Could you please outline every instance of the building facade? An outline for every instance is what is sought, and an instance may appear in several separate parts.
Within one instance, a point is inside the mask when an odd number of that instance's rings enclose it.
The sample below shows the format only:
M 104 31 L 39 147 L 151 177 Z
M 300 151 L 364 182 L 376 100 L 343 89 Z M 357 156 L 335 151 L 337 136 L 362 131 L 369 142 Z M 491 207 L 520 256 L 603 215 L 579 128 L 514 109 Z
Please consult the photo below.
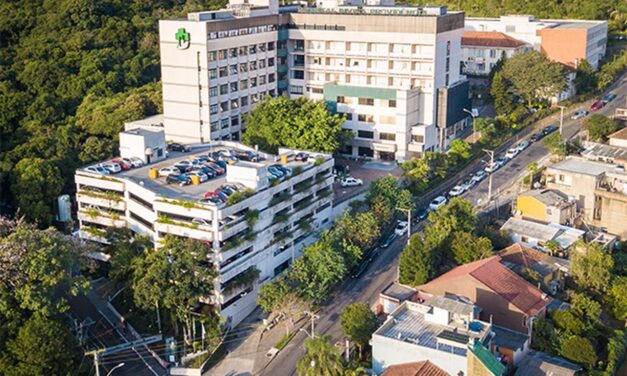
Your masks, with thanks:
M 488 75 L 497 63 L 504 58 L 510 58 L 516 53 L 528 51 L 532 48 L 531 45 L 525 42 L 511 37 L 501 32 L 489 31 L 464 31 L 462 38 L 462 48 L 463 56 L 462 60 L 464 73 L 471 75 Z
M 190 13 L 186 20 L 163 20 L 159 22 L 164 107 L 163 126 L 168 140 L 190 143 L 239 138 L 244 126 L 242 116 L 264 97 L 282 94 L 326 101 L 332 109 L 346 116 L 345 128 L 355 132 L 354 142 L 342 153 L 353 156 L 403 160 L 420 155 L 429 150 L 443 150 L 470 121 L 463 108 L 469 109 L 468 85 L 459 72 L 464 15 L 460 12 L 448 12 L 445 7 L 391 7 L 380 3 L 361 6 L 322 2 L 316 8 L 278 7 L 277 2 L 259 0 L 259 2 L 231 3 L 229 9 L 211 12 Z
M 130 228 L 134 233 L 149 237 L 157 247 L 165 235 L 201 240 L 209 247 L 210 260 L 219 273 L 215 286 L 215 296 L 207 297 L 207 303 L 217 306 L 230 325 L 236 325 L 255 308 L 258 286 L 272 279 L 286 269 L 303 247 L 313 241 L 313 232 L 328 225 L 332 209 L 333 160 L 329 155 L 317 154 L 305 162 L 293 161 L 294 151 L 280 150 L 284 165 L 292 169 L 292 176 L 288 179 L 270 181 L 268 166 L 276 163 L 277 157 L 260 153 L 262 161 L 258 163 L 239 161 L 227 166 L 226 174 L 198 185 L 179 186 L 166 184 L 163 178 L 149 177 L 150 170 L 170 166 L 191 156 L 187 154 L 171 152 L 167 160 L 111 175 L 101 176 L 81 169 L 76 171 L 75 179 L 77 188 L 78 216 L 81 237 L 105 243 L 104 232 L 110 226 Z M 239 202 L 223 205 L 199 202 L 208 191 L 214 191 L 223 183 L 240 184 L 246 188 L 244 199 Z M 226 149 L 251 150 L 242 145 L 231 142 L 222 142 L 211 146 L 191 149 L 193 154 L 201 154 Z
M 499 18 L 467 18 L 465 24 L 465 30 L 485 32 L 490 31 L 503 33 L 513 38 L 524 42 L 532 46 L 535 50 L 540 51 L 551 60 L 561 63 L 575 69 L 581 60 L 586 59 L 596 70 L 601 60 L 605 55 L 606 50 L 608 25 L 606 21 L 536 19 L 532 16 L 524 15 L 506 15 Z

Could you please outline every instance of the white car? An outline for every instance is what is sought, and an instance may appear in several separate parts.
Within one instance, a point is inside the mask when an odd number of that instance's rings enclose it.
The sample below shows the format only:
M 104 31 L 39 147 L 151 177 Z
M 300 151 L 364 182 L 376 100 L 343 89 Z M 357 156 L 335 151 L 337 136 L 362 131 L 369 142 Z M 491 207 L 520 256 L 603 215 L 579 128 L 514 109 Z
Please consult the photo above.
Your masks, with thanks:
M 588 111 L 579 109 L 581 110 L 576 111 L 571 117 L 572 120 L 577 120 L 584 117 L 588 115 Z
M 198 176 L 200 180 L 201 183 L 208 181 L 208 176 L 204 173 L 201 171 L 196 170 L 188 173 L 187 174 L 191 176 Z
M 123 161 L 131 165 L 135 168 L 141 167 L 145 164 L 144 163 L 140 158 L 136 157 L 133 157 L 129 158 L 122 158 Z
M 100 164 L 100 166 L 104 168 L 110 172 L 111 173 L 117 173 L 121 171 L 121 168 L 119 164 L 112 162 L 105 162 Z
M 520 152 L 521 152 L 528 148 L 531 144 L 528 140 L 521 140 L 516 147 L 519 151 Z
M 477 184 L 486 178 L 489 175 L 483 170 L 478 170 L 472 178 Z
M 446 197 L 442 196 L 437 196 L 429 205 L 429 209 L 433 211 L 434 211 L 445 205 L 447 202 L 447 201 Z
M 495 162 L 487 165 L 484 169 L 484 171 L 488 173 L 492 173 L 499 169 L 499 168 L 503 166 L 500 164 L 501 163 Z
M 407 233 L 408 223 L 409 222 L 404 221 L 400 221 L 395 228 L 395 230 L 394 230 L 396 235 L 401 236 L 405 235 Z
M 348 187 L 359 186 L 363 185 L 363 181 L 361 179 L 357 179 L 352 177 L 346 177 L 340 181 L 340 185 L 343 187 Z
M 102 175 L 109 175 L 110 173 L 107 169 L 101 166 L 95 165 L 94 166 L 90 166 L 85 168 L 84 170 L 88 172 L 94 173 Z
M 521 151 L 517 148 L 519 147 L 513 147 L 509 149 L 508 149 L 505 155 L 505 158 L 512 159 L 516 157 L 519 153 Z
M 177 161 L 176 165 L 184 166 L 188 166 L 191 167 L 195 165 L 196 164 L 192 162 L 194 161 L 188 160 L 182 160 L 178 162 Z
M 469 179 L 464 183 L 460 186 L 465 190 L 463 191 L 467 191 L 475 187 L 478 182 L 477 181 L 473 179 Z
M 174 167 L 166 167 L 159 169 L 158 174 L 160 177 L 172 175 L 176 175 L 180 174 L 180 170 L 178 168 Z
M 460 185 L 458 185 L 454 187 L 448 193 L 450 197 L 454 197 L 459 196 L 465 192 L 465 189 Z

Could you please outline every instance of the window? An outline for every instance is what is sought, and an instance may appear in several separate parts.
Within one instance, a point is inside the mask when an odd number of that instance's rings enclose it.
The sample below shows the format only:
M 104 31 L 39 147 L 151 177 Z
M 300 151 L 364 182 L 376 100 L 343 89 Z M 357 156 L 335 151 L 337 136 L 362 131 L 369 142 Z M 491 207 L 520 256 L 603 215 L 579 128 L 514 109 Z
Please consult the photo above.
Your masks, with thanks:
M 240 83 L 239 88 L 240 86 L 240 90 L 244 90 L 248 88 L 248 80 L 244 79 L 245 80 L 241 80 Z
M 445 67 L 445 71 L 448 72 L 449 72 L 450 68 L 450 57 L 448 57 L 446 58 Z
M 412 142 L 417 143 L 424 143 L 424 136 L 422 135 L 412 135 Z
M 396 100 L 388 100 L 388 107 L 393 108 L 397 107 L 396 106 Z
M 256 47 L 257 46 L 253 45 L 249 47 L 249 54 L 256 54 Z
M 246 96 L 240 98 L 240 103 L 242 107 L 247 106 L 248 106 L 248 97 Z
M 257 78 L 250 78 L 250 87 L 253 88 L 257 86 Z
M 525 315 L 523 315 L 522 325 L 523 327 L 527 327 L 528 321 L 528 317 Z
M 358 137 L 360 138 L 373 139 L 374 137 L 374 132 L 370 131 L 359 130 L 358 133 Z
M 371 148 L 367 147 L 359 147 L 358 150 L 358 155 L 361 156 L 372 157 L 374 156 L 374 152 Z
M 238 72 L 238 68 L 237 64 L 234 64 L 229 66 L 229 74 L 232 75 L 236 75 Z
M 211 61 L 216 61 L 217 57 L 217 52 L 215 51 L 209 51 L 208 54 L 208 60 Z
M 231 126 L 235 126 L 239 125 L 239 116 L 235 116 L 231 117 Z
M 449 75 L 448 72 L 445 76 L 445 86 L 449 86 Z
M 379 137 L 380 140 L 395 141 L 395 134 L 391 133 L 381 133 L 380 132 Z
M 220 67 L 219 70 L 219 77 L 221 78 L 226 77 L 228 76 L 228 72 L 226 67 Z
M 352 121 L 353 119 L 353 114 L 351 113 L 345 113 L 344 115 L 346 116 L 346 120 L 348 121 Z
M 236 99 L 232 99 L 231 102 L 231 109 L 234 109 L 239 108 L 239 100 L 237 97 Z
M 244 73 L 248 71 L 248 64 L 246 63 L 243 63 L 239 64 L 239 71 L 240 73 Z
M 558 177 L 558 181 L 563 182 L 565 181 L 565 175 L 561 174 L 559 174 Z
M 239 56 L 245 56 L 247 55 L 247 51 L 248 51 L 247 47 L 239 47 L 239 51 L 238 49 Z
M 304 71 L 302 70 L 294 70 L 293 73 L 293 78 L 296 79 L 304 79 Z
M 506 33 L 514 33 L 516 29 L 515 26 L 516 25 L 506 25 Z
M 258 68 L 261 69 L 265 68 L 266 66 L 266 60 L 259 60 L 258 63 Z
M 258 102 L 259 100 L 259 96 L 256 94 L 252 94 L 250 98 L 251 98 L 251 101 L 253 104 Z
M 271 67 L 275 65 L 275 59 L 273 58 L 269 58 L 267 64 L 268 67 Z
M 217 114 L 218 112 L 218 106 L 217 104 L 213 104 L 211 105 L 210 106 L 210 114 Z
M 229 127 L 229 118 L 225 118 L 220 120 L 222 130 L 223 129 L 225 129 Z
M 338 96 L 336 101 L 338 102 L 336 103 L 346 103 L 345 98 L 344 96 Z
M 257 62 L 255 61 L 251 61 L 249 64 L 249 70 L 252 71 L 257 69 Z
M 261 52 L 265 52 L 266 50 L 266 45 L 265 43 L 262 43 L 258 44 L 258 50 Z
M 217 69 L 213 68 L 215 69 L 209 69 L 209 78 L 212 79 L 216 79 L 217 77 Z
M 213 131 L 217 131 L 219 130 L 219 126 L 218 121 L 213 121 L 215 122 L 211 122 L 210 126 L 211 128 L 212 133 Z
M 218 88 L 214 86 L 210 88 L 209 93 L 210 97 L 214 97 L 218 95 Z
M 358 121 L 363 122 L 374 122 L 374 120 L 373 115 L 370 115 L 358 114 Z
M 276 96 L 276 93 L 274 89 L 268 91 L 268 95 L 273 98 L 277 97 Z
M 220 50 L 218 54 L 220 60 L 221 59 L 226 59 L 227 57 L 227 51 L 225 48 L 224 50 Z
M 271 74 L 269 74 L 268 77 L 268 82 L 271 83 L 275 81 L 275 74 L 273 73 Z
M 238 84 L 237 82 L 234 82 L 230 83 L 230 92 L 233 93 L 237 91 L 238 91 Z
M 260 76 L 259 75 L 258 80 L 259 85 L 265 85 L 266 83 L 266 76 Z
M 493 49 L 492 48 L 489 52 L 489 56 L 492 58 L 495 58 L 497 55 L 497 50 Z
M 290 93 L 295 94 L 303 94 L 303 88 L 302 86 L 298 86 L 290 85 Z
M 359 98 L 358 100 L 358 104 L 360 105 L 364 105 L 373 106 L 374 104 L 374 99 L 372 98 Z
M 269 52 L 270 51 L 271 51 L 275 49 L 275 43 L 273 42 L 268 42 L 267 48 Z
M 225 112 L 229 110 L 229 102 L 227 101 L 220 103 L 220 110 L 223 112 Z
M 323 94 L 323 89 L 321 88 L 311 88 L 311 92 L 315 94 Z
M 447 41 L 446 46 L 446 55 L 449 56 L 451 51 L 451 42 L 449 41 Z
M 220 95 L 224 95 L 228 94 L 228 84 L 224 84 L 220 85 Z
M 229 51 L 229 57 L 232 58 L 236 58 L 238 55 L 238 49 L 236 48 L 230 48 Z

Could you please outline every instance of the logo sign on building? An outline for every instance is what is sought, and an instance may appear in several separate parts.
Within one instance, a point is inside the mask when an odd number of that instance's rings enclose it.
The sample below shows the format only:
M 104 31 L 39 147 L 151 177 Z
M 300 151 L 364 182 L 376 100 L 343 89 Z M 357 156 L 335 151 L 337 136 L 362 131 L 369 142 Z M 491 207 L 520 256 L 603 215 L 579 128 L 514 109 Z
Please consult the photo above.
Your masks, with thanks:
M 176 35 L 175 33 L 175 38 L 177 42 L 177 48 L 180 49 L 187 49 L 190 45 L 190 33 L 186 32 L 185 28 L 178 28 Z

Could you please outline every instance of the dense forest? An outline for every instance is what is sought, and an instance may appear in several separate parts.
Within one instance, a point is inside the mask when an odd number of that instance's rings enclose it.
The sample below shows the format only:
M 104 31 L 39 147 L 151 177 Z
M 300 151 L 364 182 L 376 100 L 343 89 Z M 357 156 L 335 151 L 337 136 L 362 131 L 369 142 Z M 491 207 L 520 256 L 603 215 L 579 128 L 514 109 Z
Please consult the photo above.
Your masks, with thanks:
M 73 190 L 73 170 L 79 166 L 105 158 L 115 151 L 117 133 L 123 128 L 123 122 L 159 112 L 161 108 L 159 77 L 158 19 L 183 16 L 190 11 L 220 8 L 226 0 L 23 0 L 0 2 L 0 187 L 2 212 L 10 213 L 17 209 L 27 219 L 44 227 L 52 223 L 55 196 Z M 507 13 L 534 14 L 541 17 L 612 18 L 614 28 L 624 29 L 626 9 L 625 2 L 610 0 L 572 0 L 556 1 L 534 0 L 523 2 L 511 0 L 440 0 L 452 9 L 462 9 L 472 16 L 494 16 Z

